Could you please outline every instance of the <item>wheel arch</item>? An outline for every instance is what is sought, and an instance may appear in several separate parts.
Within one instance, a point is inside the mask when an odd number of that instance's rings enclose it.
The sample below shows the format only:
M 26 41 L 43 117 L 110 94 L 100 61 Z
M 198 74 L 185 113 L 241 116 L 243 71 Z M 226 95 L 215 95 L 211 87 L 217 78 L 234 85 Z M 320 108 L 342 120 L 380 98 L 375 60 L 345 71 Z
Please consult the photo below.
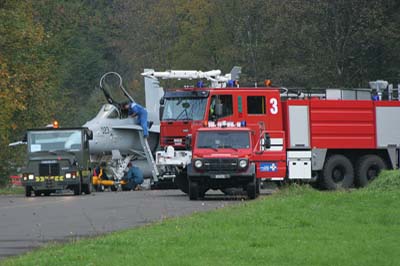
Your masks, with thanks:
M 389 148 L 387 149 L 333 149 L 327 150 L 325 160 L 331 156 L 335 154 L 340 154 L 346 156 L 352 163 L 354 167 L 356 166 L 359 158 L 365 155 L 376 155 L 382 158 L 385 162 L 388 167 L 388 169 L 392 169 L 396 167 L 397 167 L 397 163 L 398 159 L 397 150 L 394 148 Z

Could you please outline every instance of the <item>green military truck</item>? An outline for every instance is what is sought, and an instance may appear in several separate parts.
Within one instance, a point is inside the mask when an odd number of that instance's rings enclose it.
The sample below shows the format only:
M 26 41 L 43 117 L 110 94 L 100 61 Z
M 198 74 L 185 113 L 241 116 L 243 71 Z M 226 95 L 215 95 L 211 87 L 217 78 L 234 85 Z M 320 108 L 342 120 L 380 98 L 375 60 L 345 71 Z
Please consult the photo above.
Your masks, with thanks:
M 52 128 L 32 129 L 27 130 L 26 138 L 27 148 L 27 161 L 22 176 L 22 184 L 25 189 L 25 193 L 26 197 L 30 197 L 33 191 L 36 197 L 43 194 L 47 196 L 58 191 L 69 189 L 73 191 L 75 195 L 79 195 L 83 192 L 90 195 L 92 186 L 91 182 L 92 176 L 91 172 L 89 148 L 89 140 L 93 138 L 92 133 L 88 128 Z

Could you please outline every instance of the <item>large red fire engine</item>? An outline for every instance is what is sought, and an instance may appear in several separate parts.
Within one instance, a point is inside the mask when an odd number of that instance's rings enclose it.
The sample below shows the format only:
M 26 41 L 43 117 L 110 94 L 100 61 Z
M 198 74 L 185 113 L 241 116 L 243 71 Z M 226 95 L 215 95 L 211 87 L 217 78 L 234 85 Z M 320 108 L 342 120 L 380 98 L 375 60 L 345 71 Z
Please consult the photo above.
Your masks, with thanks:
M 383 169 L 399 169 L 400 133 L 400 101 L 394 100 L 393 89 L 382 81 L 372 82 L 372 90 L 354 90 L 328 89 L 323 94 L 311 95 L 282 93 L 282 89 L 273 87 L 247 88 L 240 88 L 236 85 L 230 86 L 215 86 L 215 76 L 210 79 L 214 84 L 213 88 L 195 87 L 166 91 L 163 100 L 164 105 L 161 126 L 161 145 L 167 149 L 157 154 L 156 163 L 178 160 L 171 164 L 183 172 L 174 176 L 182 183 L 181 189 L 187 193 L 191 185 L 187 185 L 186 166 L 195 162 L 191 150 L 186 144 L 187 136 L 192 136 L 194 146 L 195 136 L 205 122 L 243 124 L 254 132 L 254 139 L 264 143 L 254 143 L 250 160 L 255 166 L 255 178 L 273 181 L 292 180 L 317 181 L 326 189 L 348 188 L 354 186 L 364 186 Z M 268 148 L 265 148 L 265 141 L 269 142 Z M 388 88 L 387 92 L 382 89 Z

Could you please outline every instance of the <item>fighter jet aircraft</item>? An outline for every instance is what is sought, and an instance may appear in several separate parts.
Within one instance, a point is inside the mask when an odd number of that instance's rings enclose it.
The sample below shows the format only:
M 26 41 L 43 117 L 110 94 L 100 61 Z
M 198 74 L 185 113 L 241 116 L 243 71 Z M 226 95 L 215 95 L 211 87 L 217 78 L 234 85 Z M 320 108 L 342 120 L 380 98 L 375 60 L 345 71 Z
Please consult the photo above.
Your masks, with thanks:
M 92 162 L 106 162 L 111 165 L 110 169 L 115 179 L 121 179 L 124 175 L 126 169 L 129 162 L 134 160 L 134 165 L 139 167 L 142 171 L 145 177 L 149 177 L 154 176 L 152 170 L 153 166 L 148 163 L 141 139 L 142 131 L 142 127 L 136 123 L 135 118 L 129 117 L 127 113 L 121 107 L 124 102 L 117 102 L 112 93 L 113 89 L 115 94 L 115 88 L 111 88 L 107 84 L 106 79 L 112 76 L 119 79 L 118 89 L 125 96 L 125 100 L 133 101 L 133 98 L 123 86 L 121 76 L 115 72 L 109 72 L 104 74 L 100 81 L 100 88 L 103 92 L 108 103 L 103 105 L 97 115 L 91 120 L 86 122 L 83 126 L 89 128 L 93 133 L 93 138 L 89 143 Z M 147 139 L 149 149 L 153 152 L 157 149 L 159 142 L 160 123 L 159 118 L 159 102 L 164 93 L 163 88 L 159 86 L 158 81 L 149 78 L 145 78 L 145 106 L 148 112 L 148 121 L 150 122 L 149 135 Z

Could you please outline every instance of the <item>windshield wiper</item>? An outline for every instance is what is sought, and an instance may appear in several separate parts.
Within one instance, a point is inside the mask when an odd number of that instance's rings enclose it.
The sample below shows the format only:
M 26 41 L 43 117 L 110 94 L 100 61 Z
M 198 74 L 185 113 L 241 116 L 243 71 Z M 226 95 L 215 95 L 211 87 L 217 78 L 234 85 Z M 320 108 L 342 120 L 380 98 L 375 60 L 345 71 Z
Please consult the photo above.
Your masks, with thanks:
M 50 153 L 56 155 L 64 153 L 69 153 L 67 154 L 75 155 L 75 153 L 71 151 L 63 150 L 49 150 L 51 151 L 47 151 Z
M 214 147 L 210 146 L 198 146 L 198 148 L 207 148 L 215 150 L 213 151 L 218 151 L 218 149 Z
M 186 109 L 184 109 L 176 118 L 175 120 L 178 120 L 184 113 L 186 116 L 187 117 L 182 119 L 184 120 L 191 120 L 189 117 L 188 113 Z

